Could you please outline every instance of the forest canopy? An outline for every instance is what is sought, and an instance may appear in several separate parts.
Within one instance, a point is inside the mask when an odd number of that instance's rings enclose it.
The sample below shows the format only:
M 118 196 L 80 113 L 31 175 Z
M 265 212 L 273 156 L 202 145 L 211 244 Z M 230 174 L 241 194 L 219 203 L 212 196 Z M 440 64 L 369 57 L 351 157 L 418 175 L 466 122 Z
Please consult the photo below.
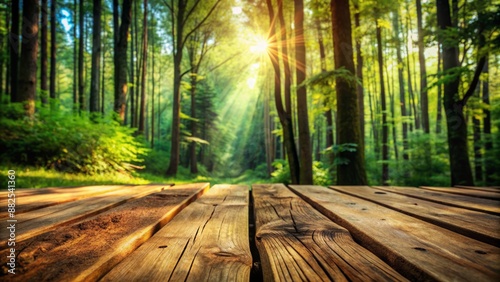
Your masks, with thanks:
M 209 176 L 238 178 L 245 174 L 256 180 L 306 184 L 433 186 L 500 184 L 500 63 L 500 1 L 494 0 L 367 0 L 58 0 L 0 1 L 0 165 L 51 169 L 68 173 L 102 174 L 111 172 L 152 174 L 162 177 L 186 177 Z

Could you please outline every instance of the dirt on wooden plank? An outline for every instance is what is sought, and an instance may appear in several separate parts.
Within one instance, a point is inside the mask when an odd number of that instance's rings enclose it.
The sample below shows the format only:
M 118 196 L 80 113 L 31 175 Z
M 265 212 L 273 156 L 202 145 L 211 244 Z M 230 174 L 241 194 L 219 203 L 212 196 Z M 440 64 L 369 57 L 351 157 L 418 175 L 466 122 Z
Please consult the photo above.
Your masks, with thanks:
M 86 270 L 98 263 L 102 257 L 123 247 L 120 242 L 142 230 L 154 229 L 151 233 L 155 232 L 170 220 L 186 203 L 190 199 L 196 199 L 201 193 L 203 185 L 199 185 L 174 187 L 131 201 L 95 216 L 68 226 L 64 226 L 16 244 L 16 275 L 9 274 L 7 265 L 3 263 L 0 275 L 0 280 L 5 281 L 62 281 L 73 280 Z M 9 254 L 9 249 L 0 250 L 0 256 L 4 258 Z M 175 211 L 166 221 L 165 214 Z

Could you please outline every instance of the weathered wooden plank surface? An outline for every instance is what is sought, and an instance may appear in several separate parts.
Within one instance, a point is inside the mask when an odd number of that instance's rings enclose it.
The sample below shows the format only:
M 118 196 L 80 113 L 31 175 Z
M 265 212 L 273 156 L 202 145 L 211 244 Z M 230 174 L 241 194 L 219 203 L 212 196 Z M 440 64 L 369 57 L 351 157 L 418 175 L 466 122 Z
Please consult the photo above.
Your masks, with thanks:
M 492 186 L 485 187 L 475 186 L 466 186 L 456 185 L 455 187 L 459 188 L 463 188 L 468 189 L 477 190 L 491 192 L 500 193 L 500 187 Z
M 132 185 L 103 185 L 101 186 L 75 187 L 76 188 L 53 188 L 31 189 L 22 189 L 22 192 L 17 188 L 15 192 L 16 200 L 16 214 L 19 214 L 46 207 L 83 199 L 113 191 L 129 187 Z M 1 200 L 5 200 L 7 197 L 7 193 L 2 193 Z M 6 213 L 0 213 L 0 219 L 7 217 Z
M 300 195 L 324 214 L 349 230 L 356 240 L 382 258 L 411 280 L 477 281 L 500 281 L 500 249 L 493 246 L 467 237 L 368 201 L 319 186 L 301 186 L 293 189 Z
M 451 187 L 438 187 L 422 186 L 419 188 L 429 190 L 455 194 L 467 196 L 487 199 L 496 200 L 500 200 L 500 194 L 495 192 L 485 191 L 472 189 Z
M 285 187 L 278 185 L 253 185 L 253 193 L 256 224 L 256 242 L 262 263 L 263 276 L 265 281 L 365 281 L 369 280 L 388 281 L 400 281 L 405 279 L 380 259 L 353 241 L 348 231 L 328 219 L 298 197 Z
M 500 246 L 500 216 L 459 208 L 418 199 L 389 192 L 384 192 L 365 186 L 332 186 L 331 188 L 343 193 L 362 198 L 395 210 L 429 222 L 467 236 L 496 246 Z
M 378 186 L 374 186 L 374 188 L 384 191 L 392 192 L 416 198 L 457 207 L 488 213 L 495 215 L 500 215 L 500 202 L 498 201 L 455 194 L 428 190 L 419 188 L 409 187 Z
M 216 185 L 200 198 L 188 206 L 154 236 L 134 252 L 104 277 L 101 281 L 249 281 L 252 261 L 248 237 L 248 214 L 249 194 L 247 186 Z
M 133 200 L 92 217 L 70 225 L 63 226 L 16 244 L 16 249 L 21 250 L 18 255 L 16 275 L 5 277 L 6 273 L 1 273 L 4 277 L 14 281 L 95 281 L 111 270 L 115 265 L 148 239 L 175 216 L 181 210 L 204 193 L 209 187 L 209 183 L 196 183 L 177 186 Z M 5 257 L 7 250 L 1 250 L 0 256 Z
M 145 186 L 124 186 L 123 188 L 91 197 L 58 205 L 55 205 L 44 208 L 21 214 L 17 216 L 18 226 L 18 232 L 17 241 L 22 241 L 62 225 L 66 225 L 100 213 L 119 205 L 155 192 L 159 192 L 164 189 L 168 189 L 169 186 L 159 185 L 147 185 Z M 2 233 L 0 236 L 0 240 L 4 240 L 8 234 Z

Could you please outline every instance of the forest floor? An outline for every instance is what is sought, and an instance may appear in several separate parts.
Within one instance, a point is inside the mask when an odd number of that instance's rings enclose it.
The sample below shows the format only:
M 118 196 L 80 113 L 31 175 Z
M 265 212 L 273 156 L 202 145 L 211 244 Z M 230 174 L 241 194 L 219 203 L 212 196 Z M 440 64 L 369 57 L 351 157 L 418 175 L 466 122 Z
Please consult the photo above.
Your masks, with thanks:
M 35 188 L 58 187 L 70 187 L 92 185 L 123 185 L 130 184 L 135 185 L 159 183 L 173 183 L 178 184 L 202 182 L 209 182 L 212 186 L 218 184 L 241 184 L 270 183 L 272 179 L 266 179 L 256 178 L 252 175 L 244 174 L 236 178 L 204 176 L 200 175 L 178 175 L 178 177 L 172 178 L 163 177 L 143 172 L 137 172 L 133 174 L 127 174 L 123 173 L 88 175 L 82 174 L 67 173 L 33 167 L 13 167 L 0 165 L 0 177 L 6 179 L 8 170 L 14 170 L 16 173 L 16 188 Z

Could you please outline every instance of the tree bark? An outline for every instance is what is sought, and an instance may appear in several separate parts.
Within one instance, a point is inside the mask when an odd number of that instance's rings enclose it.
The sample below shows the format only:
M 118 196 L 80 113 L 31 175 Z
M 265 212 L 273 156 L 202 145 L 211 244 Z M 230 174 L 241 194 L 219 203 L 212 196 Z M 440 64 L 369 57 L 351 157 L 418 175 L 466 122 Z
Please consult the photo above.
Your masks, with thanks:
M 78 67 L 78 85 L 79 89 L 78 92 L 79 112 L 84 111 L 86 107 L 85 104 L 85 97 L 84 92 L 85 88 L 84 81 L 84 4 L 83 6 L 84 0 L 80 0 L 79 5 L 79 44 Z
M 21 99 L 18 94 L 18 90 L 19 60 L 19 41 L 20 43 L 19 34 L 19 12 L 20 14 L 19 0 L 11 0 L 11 26 L 9 38 L 10 62 L 10 88 L 11 102 L 21 102 Z
M 442 126 L 441 121 L 442 123 L 442 93 L 443 87 L 440 83 L 437 86 L 437 96 L 438 94 L 437 102 L 437 106 L 436 127 L 436 134 L 440 134 L 442 130 L 441 131 Z M 437 69 L 437 77 L 438 81 L 441 77 L 442 65 L 442 56 L 441 47 L 439 44 L 438 48 Z
M 378 57 L 379 73 L 380 89 L 382 117 L 382 179 L 383 185 L 388 185 L 389 176 L 389 172 L 388 163 L 389 158 L 388 130 L 387 116 L 386 99 L 385 86 L 383 72 L 383 53 L 382 49 L 381 28 L 377 21 L 376 33 L 377 41 Z
M 361 49 L 361 39 L 362 37 L 358 35 L 355 41 L 356 57 L 356 76 L 360 82 L 357 85 L 358 104 L 359 114 L 360 131 L 361 139 L 363 145 L 362 149 L 364 150 L 365 127 L 364 114 L 364 99 L 363 76 L 363 57 Z M 359 5 L 355 4 L 355 25 L 356 29 L 360 29 L 360 14 Z
M 77 30 L 77 24 L 76 26 L 77 18 L 77 9 L 78 5 L 77 0 L 74 0 L 73 5 L 73 20 L 74 24 L 73 27 L 73 90 L 73 114 L 77 114 L 79 110 L 78 107 L 78 55 Z
M 19 101 L 24 103 L 24 108 L 27 116 L 32 117 L 35 111 L 36 79 L 37 69 L 38 41 L 38 37 L 39 27 L 38 23 L 39 7 L 38 1 L 34 0 L 23 0 L 23 27 L 21 52 L 20 63 L 22 67 L 19 71 Z
M 489 156 L 493 149 L 493 145 L 491 133 L 491 117 L 489 92 L 489 88 L 488 75 L 482 83 L 482 102 L 486 105 L 483 109 L 483 121 L 484 145 L 485 151 Z M 492 157 L 488 156 L 485 160 L 485 185 L 493 185 L 494 183 L 493 175 L 495 174 L 495 168 Z M 482 73 L 488 74 L 489 70 L 489 66 L 488 59 L 486 59 L 486 62 L 483 68 Z
M 127 83 L 127 48 L 129 29 L 131 22 L 131 14 L 132 0 L 124 0 L 122 9 L 121 20 L 117 42 L 115 49 L 115 58 L 114 62 L 115 68 L 115 76 L 116 84 L 114 96 L 114 109 L 118 116 L 119 121 L 123 123 L 124 122 L 126 107 Z
M 138 130 L 140 134 L 145 133 L 145 124 L 146 120 L 145 116 L 146 106 L 146 90 L 147 68 L 147 49 L 148 45 L 147 14 L 148 16 L 147 9 L 148 1 L 144 0 L 143 25 L 143 35 L 142 58 L 142 64 L 141 83 L 140 106 L 139 123 Z
M 300 160 L 300 184 L 313 184 L 312 158 L 312 154 L 310 134 L 307 101 L 307 90 L 306 86 L 300 85 L 305 81 L 306 75 L 306 52 L 304 30 L 303 24 L 304 20 L 304 0 L 294 0 L 295 15 L 294 19 L 295 37 L 296 76 L 297 92 L 298 129 Z
M 90 101 L 89 106 L 90 112 L 95 113 L 99 112 L 99 105 L 100 83 L 99 79 L 100 75 L 101 44 L 101 0 L 93 0 L 93 33 L 92 47 L 91 78 Z
M 48 102 L 48 94 L 49 90 L 48 85 L 48 29 L 48 0 L 42 0 L 41 15 L 41 52 L 40 56 L 41 60 L 40 77 L 40 87 L 41 91 L 40 96 L 42 104 L 46 105 Z
M 57 98 L 56 91 L 56 55 L 57 57 L 56 50 L 57 50 L 56 41 L 57 36 L 56 31 L 56 27 L 57 23 L 56 18 L 56 7 L 57 3 L 56 0 L 51 0 L 51 4 L 50 11 L 51 9 L 50 24 L 51 41 L 50 48 L 50 84 L 49 95 L 52 100 L 50 105 L 53 105 L 53 101 Z
M 360 132 L 359 119 L 358 98 L 356 91 L 355 84 L 343 78 L 337 77 L 336 81 L 337 105 L 337 144 L 341 145 L 346 144 L 357 144 L 357 150 L 353 152 L 344 151 L 340 152 L 338 157 L 349 161 L 345 164 L 339 164 L 337 167 L 337 185 L 367 185 L 367 180 L 364 159 L 364 154 L 362 138 Z M 351 20 L 348 0 L 331 0 L 332 24 L 332 32 L 334 44 L 334 54 L 335 68 L 338 69 L 343 67 L 354 75 L 355 71 L 352 53 L 352 41 Z
M 422 13 L 421 0 L 416 0 L 417 18 L 418 45 L 419 64 L 420 66 L 420 91 L 421 97 L 420 101 L 421 109 L 421 118 L 422 126 L 424 133 L 429 134 L 430 132 L 429 120 L 428 105 L 427 77 L 426 68 L 426 64 L 424 50 L 425 52 L 424 41 L 424 35 L 422 19 Z
M 446 115 L 446 122 L 448 131 L 447 135 L 448 139 L 449 153 L 451 176 L 451 185 L 474 185 L 472 173 L 468 155 L 467 132 L 467 128 L 463 110 L 463 105 L 459 104 L 459 76 L 444 85 L 444 91 L 443 104 Z M 448 71 L 459 66 L 458 53 L 458 43 L 444 43 L 445 41 L 441 40 L 443 51 L 443 71 Z M 449 2 L 446 0 L 436 0 L 437 10 L 437 16 L 438 24 L 441 30 L 445 30 L 452 27 Z

